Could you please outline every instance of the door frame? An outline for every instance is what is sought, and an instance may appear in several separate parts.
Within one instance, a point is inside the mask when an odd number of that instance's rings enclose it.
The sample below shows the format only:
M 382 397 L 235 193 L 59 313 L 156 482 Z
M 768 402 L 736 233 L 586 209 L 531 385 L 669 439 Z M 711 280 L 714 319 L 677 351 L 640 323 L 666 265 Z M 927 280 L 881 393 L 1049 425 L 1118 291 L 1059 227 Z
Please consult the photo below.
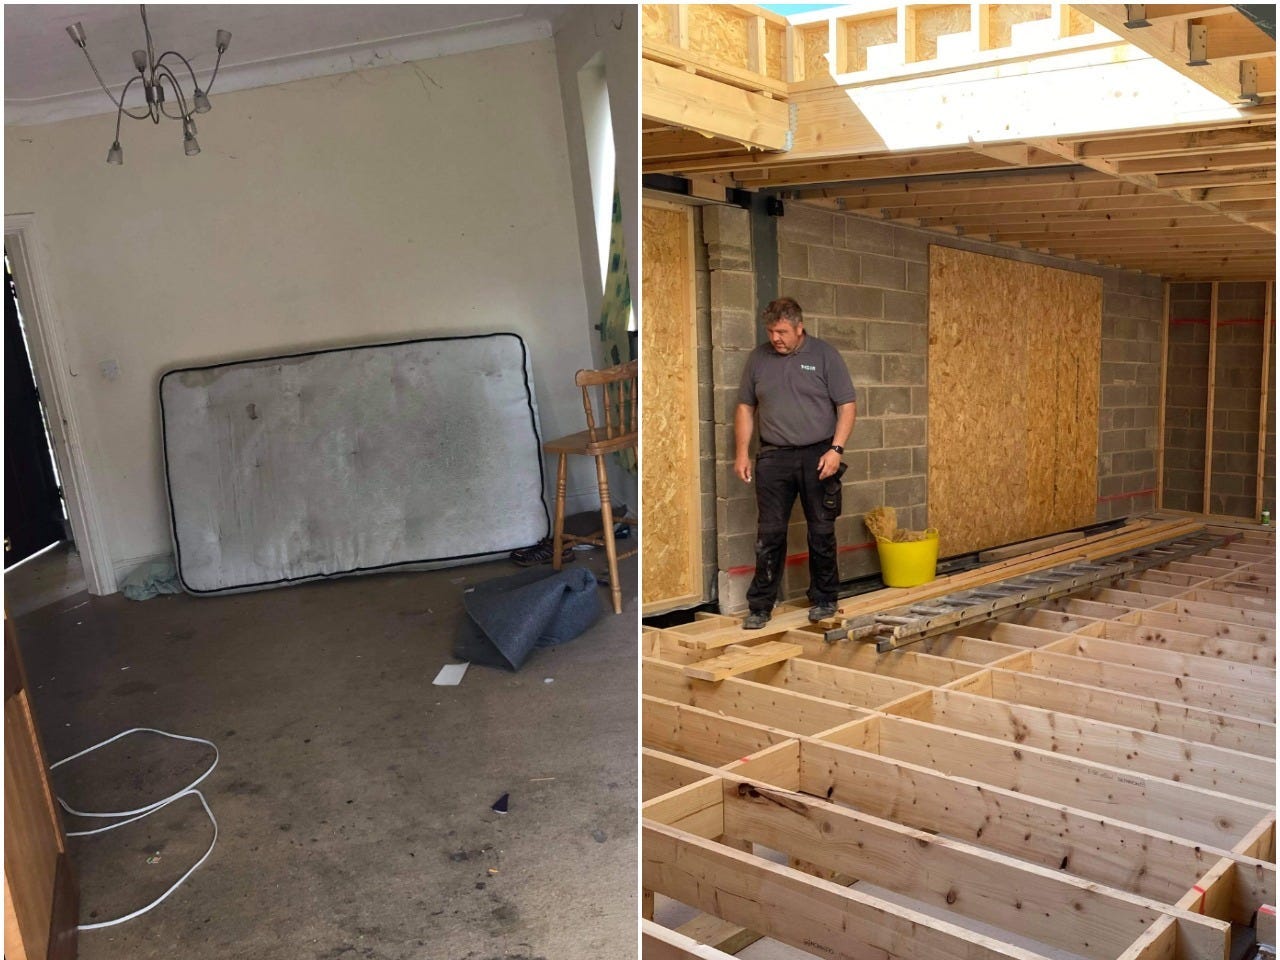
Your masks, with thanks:
M 109 551 L 100 500 L 85 460 L 82 432 L 71 397 L 70 372 L 64 347 L 65 331 L 51 295 L 34 213 L 5 215 L 5 246 L 21 298 L 20 304 L 37 386 L 46 409 L 54 456 L 63 485 L 63 496 L 76 545 L 81 556 L 89 593 L 97 595 L 115 594 L 118 586 Z

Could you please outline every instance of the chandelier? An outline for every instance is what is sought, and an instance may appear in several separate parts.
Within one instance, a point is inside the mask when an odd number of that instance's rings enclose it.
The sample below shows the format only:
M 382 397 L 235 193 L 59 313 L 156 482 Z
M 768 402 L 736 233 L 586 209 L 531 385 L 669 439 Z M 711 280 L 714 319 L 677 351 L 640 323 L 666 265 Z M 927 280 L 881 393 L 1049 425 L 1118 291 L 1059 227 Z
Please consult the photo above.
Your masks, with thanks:
M 211 107 L 206 91 L 200 88 L 190 62 L 179 53 L 169 50 L 156 57 L 145 5 L 141 5 L 140 10 L 146 41 L 146 50 L 133 50 L 132 59 L 138 74 L 130 78 L 117 98 L 106 85 L 88 52 L 86 34 L 80 21 L 66 28 L 73 41 L 83 52 L 101 87 L 118 109 L 115 137 L 107 156 L 108 164 L 123 164 L 123 153 L 120 141 L 120 126 L 123 117 L 142 120 L 149 119 L 158 125 L 162 117 L 182 121 L 184 150 L 187 157 L 200 153 L 194 113 L 207 113 Z M 207 89 L 211 89 L 216 78 L 222 55 L 229 47 L 231 33 L 220 28 L 216 33 L 217 60 Z M 125 107 L 126 97 L 134 83 L 141 83 L 145 98 L 145 109 L 132 110 Z M 168 61 L 172 58 L 186 67 L 193 93 L 188 98 Z M 169 106 L 176 102 L 176 114 Z

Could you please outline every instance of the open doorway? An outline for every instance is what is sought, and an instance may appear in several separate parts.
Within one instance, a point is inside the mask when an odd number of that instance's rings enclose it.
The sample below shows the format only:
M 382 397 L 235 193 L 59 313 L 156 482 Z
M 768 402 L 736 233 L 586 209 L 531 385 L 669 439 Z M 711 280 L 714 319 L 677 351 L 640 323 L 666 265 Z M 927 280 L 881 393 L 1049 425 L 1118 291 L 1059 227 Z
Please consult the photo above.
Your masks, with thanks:
M 61 558 L 57 578 L 73 577 L 78 583 L 64 583 L 58 590 L 86 590 L 95 596 L 115 593 L 117 586 L 97 498 L 86 467 L 77 416 L 70 402 L 70 379 L 76 375 L 64 352 L 61 325 L 51 299 L 33 214 L 9 214 L 5 216 L 6 297 L 14 294 L 21 344 L 10 349 L 6 340 L 6 365 L 15 354 L 22 358 L 43 412 L 38 429 L 33 418 L 29 420 L 32 446 L 50 451 L 52 484 L 59 492 L 60 550 L 49 551 Z M 13 576 L 6 576 L 6 599 L 10 614 L 14 616 L 15 590 L 19 585 Z M 6 551 L 5 569 L 16 563 Z M 28 564 L 21 568 L 23 578 L 29 576 Z M 6 391 L 6 408 L 12 403 Z M 6 503 L 7 515 L 12 508 Z
M 6 571 L 42 551 L 72 539 L 48 428 L 48 417 L 35 377 L 17 289 L 6 253 L 4 260 L 5 325 L 4 438 L 5 481 L 4 502 L 4 567 Z

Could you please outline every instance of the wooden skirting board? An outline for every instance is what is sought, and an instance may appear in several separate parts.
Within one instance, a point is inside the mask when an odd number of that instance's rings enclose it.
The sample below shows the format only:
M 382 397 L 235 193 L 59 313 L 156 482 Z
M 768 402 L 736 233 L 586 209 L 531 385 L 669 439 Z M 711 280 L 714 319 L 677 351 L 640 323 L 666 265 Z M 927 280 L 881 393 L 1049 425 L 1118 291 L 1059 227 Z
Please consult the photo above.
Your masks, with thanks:
M 1276 943 L 1275 535 L 1270 530 L 1214 528 L 1230 539 L 1191 556 L 885 653 L 858 641 L 828 642 L 799 606 L 781 608 L 764 630 L 745 632 L 735 617 L 708 616 L 678 627 L 643 632 L 643 953 L 644 958 L 728 957 L 765 938 L 827 958 L 1084 958 L 1094 960 L 1224 960 L 1246 940 Z M 876 612 L 1079 558 L 1092 560 L 1205 529 L 1194 519 L 1152 519 L 1105 534 L 1057 544 L 912 590 L 886 590 L 840 603 L 842 618 Z

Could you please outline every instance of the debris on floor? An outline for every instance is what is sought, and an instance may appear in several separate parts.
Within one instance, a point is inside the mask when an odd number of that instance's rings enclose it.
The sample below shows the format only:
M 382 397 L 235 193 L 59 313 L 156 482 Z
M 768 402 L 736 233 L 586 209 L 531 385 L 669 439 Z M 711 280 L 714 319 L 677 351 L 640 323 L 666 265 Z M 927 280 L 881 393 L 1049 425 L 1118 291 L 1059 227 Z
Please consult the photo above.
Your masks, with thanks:
M 491 810 L 496 813 L 503 815 L 508 814 L 509 802 L 509 793 L 505 793 L 492 805 Z
M 470 663 L 460 663 L 443 665 L 433 681 L 433 685 L 444 686 L 452 686 L 460 684 Z
M 166 558 L 147 562 L 133 570 L 120 585 L 121 592 L 130 600 L 143 601 L 162 594 L 179 594 L 183 592 L 172 558 Z

